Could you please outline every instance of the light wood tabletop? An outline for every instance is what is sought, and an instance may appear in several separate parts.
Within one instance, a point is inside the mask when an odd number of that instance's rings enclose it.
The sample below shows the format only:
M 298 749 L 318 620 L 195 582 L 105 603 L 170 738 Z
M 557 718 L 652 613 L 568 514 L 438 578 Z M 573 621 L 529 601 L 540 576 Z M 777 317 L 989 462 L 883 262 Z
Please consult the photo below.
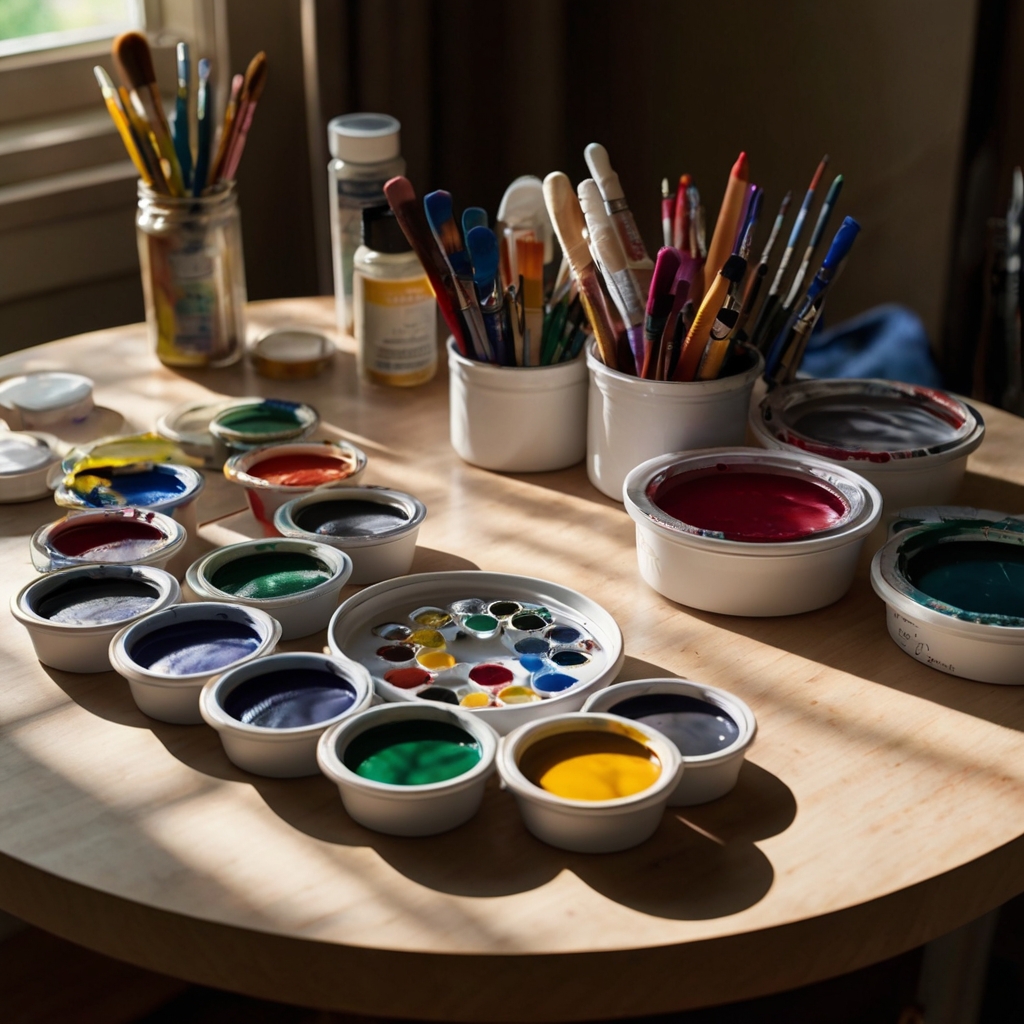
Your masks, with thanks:
M 753 707 L 760 731 L 734 792 L 713 804 L 669 811 L 653 839 L 628 853 L 598 856 L 566 854 L 528 835 L 510 796 L 491 784 L 478 817 L 450 834 L 422 840 L 375 835 L 347 819 L 334 786 L 323 778 L 269 781 L 233 768 L 212 729 L 155 723 L 137 711 L 125 682 L 115 674 L 74 675 L 42 667 L 25 632 L 7 613 L 0 620 L 0 907 L 75 942 L 158 971 L 262 997 L 358 1013 L 455 1021 L 584 1020 L 676 1010 L 746 998 L 826 978 L 902 952 L 984 913 L 1024 889 L 1024 690 L 956 679 L 918 664 L 892 644 L 863 559 L 852 591 L 832 608 L 785 619 L 744 619 L 689 611 L 662 598 L 639 580 L 632 523 L 622 508 L 590 487 L 583 466 L 544 475 L 501 476 L 463 464 L 448 445 L 447 378 L 407 391 L 360 386 L 346 341 L 328 373 L 313 382 L 279 383 L 257 378 L 248 366 L 184 375 L 158 366 L 140 324 L 70 339 L 3 357 L 0 374 L 61 367 L 93 376 L 97 400 L 144 429 L 171 405 L 213 393 L 274 395 L 313 402 L 323 417 L 322 435 L 349 437 L 369 454 L 366 481 L 411 491 L 429 507 L 412 571 L 476 568 L 538 576 L 578 589 L 607 607 L 623 629 L 627 659 L 621 679 L 679 675 L 735 692 Z M 1012 512 L 1024 512 L 1024 420 L 985 408 L 989 436 L 971 461 L 959 501 Z M 0 507 L 3 600 L 33 578 L 27 538 L 58 512 L 49 499 Z M 255 303 L 249 330 L 294 323 L 332 330 L 332 299 Z M 242 509 L 241 492 L 210 472 L 198 513 L 204 522 Z M 283 647 L 320 650 L 321 634 Z

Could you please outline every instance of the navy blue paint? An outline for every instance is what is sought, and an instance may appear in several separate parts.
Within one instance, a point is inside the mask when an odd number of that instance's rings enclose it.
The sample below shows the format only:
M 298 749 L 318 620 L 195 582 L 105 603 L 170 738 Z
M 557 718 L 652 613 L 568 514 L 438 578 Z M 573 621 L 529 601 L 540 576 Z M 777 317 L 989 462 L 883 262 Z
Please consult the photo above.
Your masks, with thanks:
M 97 625 L 122 621 L 144 614 L 159 600 L 159 593 L 156 587 L 142 580 L 118 578 L 85 578 L 79 577 L 65 582 L 31 603 L 36 614 L 53 622 L 77 625 Z
M 203 672 L 212 673 L 228 666 L 249 655 L 259 647 L 261 637 L 251 625 L 222 618 L 178 621 L 146 634 L 133 643 L 128 653 L 135 663 L 152 671 L 175 675 L 183 675 Z
M 326 669 L 292 668 L 275 670 L 247 679 L 233 689 L 223 701 L 224 710 L 232 717 L 244 723 L 269 728 L 290 728 L 314 725 L 342 714 L 355 703 L 356 690 L 348 680 Z
M 353 499 L 345 500 L 316 502 L 299 510 L 294 519 L 297 526 L 304 531 L 321 535 L 354 537 L 377 536 L 401 528 L 409 519 L 404 510 L 392 505 L 373 501 Z

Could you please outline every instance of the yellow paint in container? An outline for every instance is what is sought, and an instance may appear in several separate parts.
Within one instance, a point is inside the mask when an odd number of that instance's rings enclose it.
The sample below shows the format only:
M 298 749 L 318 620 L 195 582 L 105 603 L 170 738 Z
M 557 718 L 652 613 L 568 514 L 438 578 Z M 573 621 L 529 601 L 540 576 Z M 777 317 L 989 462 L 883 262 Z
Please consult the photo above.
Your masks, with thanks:
M 642 742 L 617 732 L 593 730 L 578 730 L 559 733 L 542 738 L 525 750 L 519 761 L 519 769 L 530 782 L 553 795 L 573 800 L 594 801 L 612 800 L 633 795 L 651 787 L 661 775 L 661 763 L 655 754 Z
M 416 660 L 423 667 L 430 670 L 438 671 L 450 668 L 456 664 L 456 658 L 447 652 L 432 650 L 425 650 L 418 655 Z

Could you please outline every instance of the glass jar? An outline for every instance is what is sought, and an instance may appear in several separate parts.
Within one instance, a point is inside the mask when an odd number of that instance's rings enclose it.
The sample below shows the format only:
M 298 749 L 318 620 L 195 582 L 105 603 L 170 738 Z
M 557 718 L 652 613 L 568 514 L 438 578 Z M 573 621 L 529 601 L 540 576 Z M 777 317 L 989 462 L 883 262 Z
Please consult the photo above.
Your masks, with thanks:
M 400 154 L 400 123 L 388 114 L 355 113 L 333 118 L 328 125 L 328 140 L 332 159 L 328 165 L 333 263 L 338 329 L 342 334 L 352 334 L 354 322 L 353 291 L 353 262 L 356 249 L 361 245 L 362 210 L 386 202 L 382 188 L 390 178 L 405 174 L 405 162 Z
M 239 211 L 233 182 L 220 183 L 210 194 L 199 197 L 172 197 L 153 191 L 139 182 L 136 224 L 147 324 L 159 360 L 167 366 L 196 368 L 227 366 L 239 360 L 244 346 L 246 288 Z

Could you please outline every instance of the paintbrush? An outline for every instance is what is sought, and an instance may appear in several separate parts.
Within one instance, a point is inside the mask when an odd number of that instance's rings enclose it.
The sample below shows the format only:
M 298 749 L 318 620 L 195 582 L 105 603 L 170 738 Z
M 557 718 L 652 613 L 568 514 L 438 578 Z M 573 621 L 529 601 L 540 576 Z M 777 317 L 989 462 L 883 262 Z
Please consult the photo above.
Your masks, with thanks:
M 451 271 L 460 311 L 466 324 L 476 357 L 484 361 L 495 362 L 495 354 L 492 349 L 474 292 L 472 266 L 464 246 L 463 239 L 454 218 L 452 196 L 444 190 L 438 190 L 424 196 L 424 211 L 432 233 Z
M 180 165 L 184 189 L 187 193 L 191 189 L 193 169 L 190 135 L 189 110 L 190 74 L 190 61 L 188 43 L 178 41 L 176 49 L 176 59 L 177 81 L 175 117 L 173 128 L 173 136 L 174 148 Z
M 154 181 L 153 189 L 166 195 L 172 194 L 150 125 L 144 118 L 140 117 L 133 104 L 128 90 L 122 86 L 117 89 L 122 109 L 125 113 L 132 129 L 132 133 L 141 154 L 149 169 Z
M 544 180 L 543 189 L 546 206 L 557 237 L 579 288 L 580 298 L 594 334 L 601 359 L 611 368 L 617 368 L 617 340 L 601 290 L 597 269 L 585 238 L 586 222 L 577 197 L 567 176 L 561 172 L 552 172 Z
M 751 338 L 754 345 L 763 349 L 766 342 L 771 340 L 778 322 L 777 308 L 779 304 L 779 293 L 783 279 L 798 242 L 818 185 L 827 165 L 829 157 L 825 155 L 817 166 L 793 225 L 777 271 L 758 316 Z
M 763 190 L 754 184 L 749 187 L 748 199 L 734 249 L 735 253 L 749 261 L 749 257 L 752 246 L 753 238 L 759 218 L 763 196 Z
M 141 142 L 137 137 L 117 91 L 106 70 L 97 64 L 94 68 L 94 75 L 99 85 L 110 116 L 121 138 L 126 150 L 140 177 L 147 186 L 154 187 L 154 180 L 149 159 L 144 153 Z
M 672 244 L 673 218 L 674 201 L 669 186 L 668 178 L 663 178 L 661 185 L 662 192 L 661 209 L 663 245 L 668 246 Z
M 213 87 L 210 77 L 210 60 L 203 58 L 198 61 L 197 118 L 197 145 L 196 160 L 193 172 L 192 191 L 193 196 L 200 196 L 206 186 L 209 171 L 213 115 Z
M 519 271 L 515 264 L 515 242 L 520 237 L 545 242 L 544 265 L 554 260 L 553 232 L 545 205 L 542 183 L 536 176 L 527 175 L 516 178 L 505 190 L 497 214 L 495 231 L 499 239 L 501 259 L 500 264 L 503 285 L 518 284 Z
M 466 242 L 472 264 L 474 285 L 486 329 L 498 362 L 504 365 L 515 365 L 513 347 L 507 332 L 507 315 L 505 311 L 505 297 L 499 280 L 499 248 L 496 234 L 484 225 L 471 226 L 466 235 Z M 467 220 L 464 214 L 463 223 Z
M 635 356 L 638 376 L 651 380 L 654 376 L 658 363 L 662 338 L 668 318 L 672 310 L 674 297 L 673 288 L 681 262 L 681 253 L 673 247 L 663 247 L 658 253 L 647 301 L 644 325 L 644 350 L 641 358 Z
M 718 274 L 733 251 L 749 183 L 749 174 L 746 153 L 741 151 L 731 170 L 708 251 L 705 266 L 705 280 L 712 279 Z
M 626 327 L 628 341 L 637 367 L 643 364 L 645 304 L 640 297 L 635 277 L 630 269 L 618 235 L 608 214 L 596 182 L 588 178 L 580 183 L 577 192 L 587 225 L 590 250 L 602 274 L 609 293 Z
M 686 332 L 683 328 L 683 312 L 688 302 L 692 279 L 700 261 L 690 253 L 682 252 L 675 280 L 672 287 L 673 303 L 660 341 L 657 365 L 654 374 L 654 380 L 669 380 L 674 367 L 680 346 Z
M 523 301 L 525 325 L 524 344 L 524 356 L 528 359 L 523 365 L 536 366 L 540 365 L 542 346 L 544 315 L 543 278 L 543 263 L 544 247 L 541 241 L 518 238 L 516 242 L 516 260 L 520 275 L 520 289 Z
M 843 175 L 836 176 L 831 185 L 823 203 L 800 265 L 795 275 L 790 290 L 782 304 L 782 308 L 788 312 L 801 294 L 802 286 L 813 256 L 819 245 L 831 214 L 843 185 Z
M 267 67 L 266 54 L 262 51 L 254 56 L 247 67 L 239 99 L 238 111 L 235 121 L 230 142 L 220 175 L 220 180 L 234 180 L 253 120 L 257 104 L 266 83 Z
M 215 153 L 207 181 L 212 184 L 218 180 L 232 140 L 233 132 L 239 109 L 239 102 L 244 81 L 244 75 L 237 74 L 232 77 L 230 92 Z
M 399 176 L 389 180 L 384 187 L 384 194 L 399 224 L 421 263 L 427 276 L 441 312 L 461 354 L 468 357 L 471 351 L 464 333 L 464 327 L 458 315 L 458 302 L 450 268 L 435 243 L 424 213 L 411 184 L 406 177 Z
M 759 190 L 756 184 L 751 183 L 746 188 L 735 238 L 730 252 L 738 255 L 746 234 L 753 205 Z
M 765 378 L 770 383 L 775 381 L 779 366 L 793 343 L 796 325 L 811 316 L 816 305 L 820 316 L 820 307 L 829 289 L 837 277 L 860 230 L 859 222 L 847 216 L 835 235 L 819 271 L 813 280 L 799 308 L 790 318 L 785 327 L 777 336 L 766 359 Z M 792 363 L 792 352 L 787 362 Z
M 744 329 L 751 313 L 756 304 L 759 292 L 767 272 L 772 251 L 779 234 L 793 194 L 788 191 L 782 201 L 757 267 L 748 279 L 736 328 L 735 338 L 741 341 L 746 340 Z
M 163 108 L 157 83 L 149 45 L 144 36 L 137 31 L 122 33 L 114 39 L 112 46 L 112 56 L 137 113 L 148 122 L 160 157 L 168 164 L 165 173 L 171 196 L 183 196 L 185 192 L 181 169 L 174 147 L 169 126 Z
M 685 339 L 673 379 L 681 381 L 690 381 L 694 379 L 714 327 L 727 303 L 731 284 L 745 273 L 746 261 L 735 255 L 728 258 L 725 265 L 715 278 L 703 299 Z
M 612 220 L 627 258 L 627 262 L 634 275 L 639 295 L 646 300 L 653 271 L 653 262 L 648 255 L 631 211 L 627 202 L 618 176 L 612 168 L 607 151 L 603 145 L 592 143 L 585 148 L 585 159 L 592 176 L 599 188 L 607 211 Z
M 733 282 L 729 294 L 712 325 L 707 345 L 695 376 L 699 380 L 711 380 L 717 378 L 731 350 L 735 326 L 739 315 L 740 303 L 737 286 L 742 280 L 746 272 L 746 260 L 738 254 L 732 254 L 722 271 L 722 276 Z
M 1021 346 L 1020 277 L 1022 261 L 1021 256 L 1022 244 L 1021 219 L 1024 214 L 1024 176 L 1018 166 L 1012 172 L 1010 199 L 1006 213 L 1005 242 L 1005 284 L 1003 317 L 1006 376 L 1006 384 L 1002 398 L 1003 407 L 1009 411 L 1019 414 L 1024 383 L 1024 373 L 1022 369 Z
M 689 192 L 691 185 L 691 177 L 688 173 L 680 176 L 676 191 L 673 220 L 672 245 L 683 253 L 692 252 L 690 234 L 690 201 Z
M 510 284 L 505 291 L 505 308 L 508 314 L 508 332 L 511 336 L 513 349 L 513 365 L 525 366 L 524 357 L 525 313 L 518 287 Z
M 488 227 L 488 214 L 483 208 L 477 207 L 466 207 L 462 214 L 461 221 L 463 233 L 466 239 L 468 249 L 468 241 L 469 232 L 475 227 L 480 226 L 486 228 Z

